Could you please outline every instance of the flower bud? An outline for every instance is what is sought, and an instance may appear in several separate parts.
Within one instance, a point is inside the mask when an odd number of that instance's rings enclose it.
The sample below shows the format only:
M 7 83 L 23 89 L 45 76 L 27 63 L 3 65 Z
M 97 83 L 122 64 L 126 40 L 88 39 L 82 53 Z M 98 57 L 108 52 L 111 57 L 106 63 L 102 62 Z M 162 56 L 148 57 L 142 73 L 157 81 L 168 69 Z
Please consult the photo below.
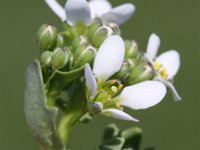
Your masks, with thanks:
M 52 52 L 48 51 L 44 51 L 41 55 L 40 62 L 41 60 L 41 65 L 44 67 L 50 67 L 51 65 L 51 60 Z
M 53 51 L 51 59 L 51 63 L 53 68 L 58 70 L 63 68 L 64 67 L 69 64 L 70 59 L 69 52 L 67 48 L 57 48 L 57 49 Z
M 99 48 L 100 46 L 104 41 L 104 40 L 113 34 L 113 32 L 112 28 L 111 28 L 107 26 L 103 26 L 99 28 L 95 33 L 92 39 L 92 42 L 95 47 Z
M 133 68 L 128 77 L 128 83 L 132 85 L 133 84 L 135 84 L 143 81 L 152 79 L 153 77 L 153 71 L 151 67 L 146 63 L 142 64 L 141 64 L 138 66 L 133 67 Z
M 64 46 L 65 39 L 64 38 L 62 34 L 58 34 L 57 37 L 56 47 L 59 48 L 63 48 Z
M 80 50 L 80 53 L 78 53 L 73 57 L 77 59 L 74 59 L 74 68 L 78 68 L 86 64 L 86 63 L 90 63 L 90 65 L 93 61 L 96 55 L 96 51 L 97 52 L 95 48 L 91 46 L 88 46 L 84 49 Z
M 113 30 L 113 34 L 116 35 L 121 35 L 121 31 L 119 25 L 118 25 L 114 23 L 110 23 L 106 25 L 108 26 Z
M 103 26 L 103 24 L 100 18 L 95 18 L 94 20 L 88 28 L 86 32 L 86 36 L 87 35 L 89 39 L 92 39 L 94 34 L 98 29 L 99 28 L 102 26 Z
M 124 61 L 120 70 L 119 70 L 115 76 L 115 78 L 117 78 L 122 81 L 124 81 L 128 76 L 131 70 L 131 68 L 134 64 L 129 58 L 128 60 L 124 60 Z
M 129 40 L 126 40 L 125 43 L 125 58 L 136 58 L 139 54 L 138 46 L 136 42 L 132 40 L 133 41 Z
M 79 36 L 77 37 L 73 40 L 71 52 L 75 55 L 77 53 L 78 53 L 84 49 L 85 49 L 86 46 L 88 46 L 88 42 L 89 44 L 87 37 L 85 36 Z
M 50 25 L 45 24 L 41 26 L 37 34 L 37 39 L 39 47 L 40 48 L 44 50 L 48 50 L 52 48 L 56 45 L 57 34 L 57 30 L 54 26 L 50 26 Z

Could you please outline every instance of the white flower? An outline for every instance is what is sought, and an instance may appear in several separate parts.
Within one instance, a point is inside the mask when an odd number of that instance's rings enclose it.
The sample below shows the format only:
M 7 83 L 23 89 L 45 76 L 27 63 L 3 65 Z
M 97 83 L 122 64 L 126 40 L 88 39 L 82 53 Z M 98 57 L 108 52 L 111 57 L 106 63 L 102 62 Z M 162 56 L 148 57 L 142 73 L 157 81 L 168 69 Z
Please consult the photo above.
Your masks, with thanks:
M 179 53 L 175 50 L 170 50 L 166 52 L 163 53 L 157 57 L 156 58 L 157 54 L 160 44 L 160 38 L 154 33 L 150 35 L 148 43 L 146 55 L 154 70 L 156 74 L 155 80 L 159 80 L 165 84 L 172 92 L 175 101 L 181 100 L 181 98 L 178 94 L 175 88 L 171 82 L 169 81 L 172 81 L 174 77 L 177 73 L 180 67 L 180 58 Z
M 125 50 L 124 43 L 120 36 L 114 35 L 106 39 L 102 45 L 97 53 L 94 63 L 93 68 L 93 72 L 88 63 L 85 67 L 85 73 L 86 85 L 88 92 L 88 98 L 90 102 L 102 103 L 103 108 L 100 113 L 104 115 L 110 116 L 117 119 L 127 120 L 134 121 L 139 121 L 126 113 L 122 111 L 121 106 L 128 107 L 135 110 L 141 109 L 145 109 L 153 106 L 159 103 L 164 97 L 166 93 L 166 88 L 162 82 L 156 81 L 147 81 L 143 82 L 130 86 L 126 87 L 121 91 L 122 87 L 120 86 L 120 90 L 118 94 L 111 97 L 107 99 L 106 98 L 99 101 L 95 101 L 96 96 L 100 93 L 97 92 L 102 90 L 97 86 L 101 85 L 108 84 L 108 79 L 114 74 L 119 71 L 122 64 L 124 58 Z M 117 93 L 119 88 L 119 87 L 111 86 L 110 90 Z M 109 106 L 110 103 L 114 103 L 114 106 L 112 107 Z M 100 109 L 102 106 L 99 106 Z
M 133 14 L 135 10 L 135 8 L 133 4 L 124 4 L 119 6 L 112 9 L 112 7 L 110 3 L 106 0 L 92 0 L 88 2 L 85 0 L 68 0 L 65 5 L 65 9 L 55 0 L 45 0 L 45 1 L 48 5 L 59 18 L 63 21 L 67 21 L 69 25 L 73 25 L 77 23 L 78 22 L 82 22 L 88 24 L 96 17 L 100 17 L 104 23 L 108 23 L 112 22 L 118 24 L 118 25 L 122 24 L 128 20 Z

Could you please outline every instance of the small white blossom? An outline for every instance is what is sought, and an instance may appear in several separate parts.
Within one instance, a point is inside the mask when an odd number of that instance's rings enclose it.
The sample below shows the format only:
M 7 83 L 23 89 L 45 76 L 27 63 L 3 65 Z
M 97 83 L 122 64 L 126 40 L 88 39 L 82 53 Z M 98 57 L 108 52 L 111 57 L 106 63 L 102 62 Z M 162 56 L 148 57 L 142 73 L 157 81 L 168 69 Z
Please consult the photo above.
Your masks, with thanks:
M 175 50 L 168 50 L 168 51 L 163 53 L 157 57 L 157 53 L 160 46 L 160 38 L 154 33 L 150 35 L 147 48 L 146 54 L 145 54 L 154 70 L 156 75 L 154 80 L 158 80 L 164 83 L 172 92 L 175 101 L 181 100 L 181 97 L 180 97 L 172 83 L 169 81 L 172 81 L 174 77 L 177 73 L 180 67 L 180 57 L 179 53 Z
M 99 102 L 103 104 L 98 108 L 102 108 L 100 113 L 107 116 L 110 116 L 117 119 L 127 120 L 134 121 L 139 121 L 126 113 L 122 111 L 122 106 L 128 107 L 135 110 L 141 109 L 145 109 L 153 106 L 159 103 L 164 97 L 166 93 L 166 88 L 162 82 L 156 81 L 146 81 L 130 86 L 126 87 L 120 92 L 116 95 L 107 99 L 102 99 L 102 101 L 95 101 L 94 99 L 98 94 L 98 90 L 101 90 L 98 86 L 108 82 L 109 78 L 114 74 L 120 70 L 124 57 L 125 50 L 124 43 L 120 36 L 114 35 L 106 39 L 101 46 L 96 56 L 93 67 L 93 72 L 88 63 L 85 67 L 85 73 L 86 85 L 88 92 L 87 96 L 90 102 Z M 118 92 L 119 87 L 112 86 L 111 89 L 114 92 Z M 114 102 L 116 107 L 109 107 L 108 104 Z M 106 108 L 103 107 L 106 106 Z
M 110 3 L 106 0 L 92 0 L 88 2 L 85 0 L 67 0 L 67 1 L 64 8 L 56 1 L 58 0 L 44 0 L 47 4 L 58 17 L 63 21 L 67 21 L 68 24 L 73 25 L 77 23 L 78 22 L 82 22 L 88 24 L 95 18 L 97 17 L 101 18 L 104 23 L 108 23 L 112 22 L 118 24 L 118 25 L 122 24 L 128 20 L 133 14 L 135 10 L 135 8 L 133 4 L 124 4 L 119 6 L 112 9 L 112 7 Z

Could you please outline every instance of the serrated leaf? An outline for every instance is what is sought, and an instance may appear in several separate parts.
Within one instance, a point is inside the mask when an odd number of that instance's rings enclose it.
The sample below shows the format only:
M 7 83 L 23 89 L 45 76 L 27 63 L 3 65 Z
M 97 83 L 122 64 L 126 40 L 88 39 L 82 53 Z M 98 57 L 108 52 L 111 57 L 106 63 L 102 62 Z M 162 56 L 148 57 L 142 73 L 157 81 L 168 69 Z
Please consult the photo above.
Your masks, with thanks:
M 130 147 L 134 149 L 135 150 L 139 150 L 142 137 L 142 132 L 141 128 L 137 127 L 133 127 L 128 129 L 127 129 L 122 132 L 121 135 L 125 140 L 124 148 L 128 148 Z
M 122 150 L 123 144 L 124 146 L 125 139 L 121 137 L 116 137 L 118 138 L 114 138 L 109 140 L 105 142 L 100 146 L 99 145 L 99 150 Z
M 57 136 L 55 132 L 54 123 L 54 119 L 56 112 L 57 114 L 57 109 L 55 108 L 48 108 L 46 104 L 47 104 L 47 96 L 45 95 L 45 91 L 43 81 L 41 69 L 40 64 L 36 59 L 34 62 L 29 65 L 26 72 L 25 87 L 25 98 L 24 107 L 26 123 L 32 134 L 38 141 L 42 147 L 52 147 L 56 141 L 56 145 L 60 142 L 57 140 Z
M 61 91 L 65 88 L 74 80 L 82 76 L 84 71 L 85 66 L 83 66 L 79 68 L 78 69 L 67 72 L 64 72 L 57 70 L 55 72 L 50 78 L 48 82 L 48 88 L 50 92 L 51 95 L 55 95 L 60 94 Z

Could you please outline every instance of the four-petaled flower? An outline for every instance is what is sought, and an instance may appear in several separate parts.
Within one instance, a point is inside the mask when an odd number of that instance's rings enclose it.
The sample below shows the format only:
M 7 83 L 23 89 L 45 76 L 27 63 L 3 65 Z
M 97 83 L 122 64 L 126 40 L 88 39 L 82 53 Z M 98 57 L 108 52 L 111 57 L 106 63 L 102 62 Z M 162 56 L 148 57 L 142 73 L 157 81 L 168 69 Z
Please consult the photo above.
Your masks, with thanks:
M 128 20 L 133 14 L 135 10 L 135 8 L 133 4 L 124 4 L 119 6 L 112 9 L 112 7 L 110 3 L 106 0 L 91 0 L 88 2 L 85 0 L 68 0 L 65 5 L 65 9 L 55 0 L 45 0 L 45 1 L 48 5 L 54 12 L 62 21 L 66 21 L 68 24 L 73 25 L 79 22 L 83 22 L 83 23 L 87 24 L 91 23 L 94 18 L 97 17 L 101 18 L 104 23 L 111 23 L 109 22 L 115 23 L 119 25 L 122 24 Z
M 173 97 L 175 101 L 181 100 L 181 97 L 180 97 L 172 83 L 169 81 L 173 81 L 174 76 L 176 75 L 180 67 L 180 58 L 179 53 L 175 50 L 170 50 L 161 54 L 160 56 L 156 57 L 160 44 L 160 38 L 154 33 L 150 35 L 147 48 L 146 54 L 145 54 L 151 65 L 155 73 L 155 80 L 158 80 L 162 82 L 172 91 Z
M 166 93 L 166 88 L 162 82 L 156 81 L 146 81 L 130 86 L 123 88 L 122 84 L 117 84 L 118 86 L 113 85 L 118 81 L 110 79 L 114 74 L 120 70 L 124 57 L 125 50 L 124 43 L 120 36 L 114 35 L 107 38 L 100 47 L 95 58 L 93 66 L 93 71 L 87 63 L 85 69 L 85 75 L 87 91 L 87 95 L 88 103 L 98 104 L 101 109 L 100 109 L 99 113 L 119 119 L 125 120 L 138 121 L 138 120 L 132 117 L 126 113 L 122 110 L 122 106 L 128 107 L 135 110 L 141 109 L 145 109 L 153 106 L 159 103 L 164 97 Z

